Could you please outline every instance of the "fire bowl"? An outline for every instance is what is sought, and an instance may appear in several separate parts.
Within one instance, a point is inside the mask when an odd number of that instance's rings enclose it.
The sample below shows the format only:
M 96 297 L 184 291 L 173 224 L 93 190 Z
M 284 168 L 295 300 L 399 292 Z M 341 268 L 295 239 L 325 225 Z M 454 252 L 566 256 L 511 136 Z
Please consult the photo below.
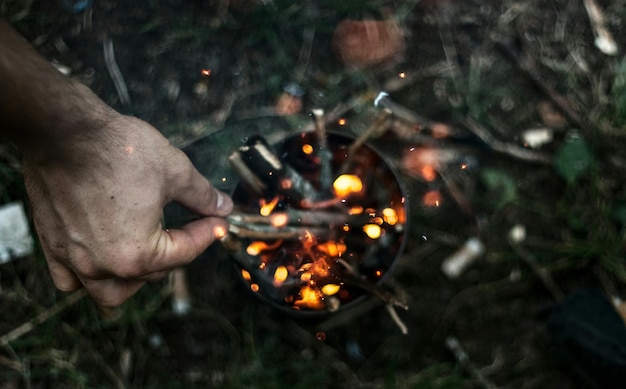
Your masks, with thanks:
M 383 289 L 380 284 L 392 271 L 394 263 L 402 252 L 407 231 L 407 207 L 402 186 L 395 171 L 376 150 L 367 145 L 353 147 L 354 138 L 330 132 L 321 140 L 312 132 L 291 136 L 271 146 L 262 137 L 252 138 L 230 157 L 231 163 L 241 178 L 232 195 L 236 208 L 230 219 L 230 239 L 235 241 L 237 249 L 232 252 L 245 286 L 264 303 L 294 316 L 327 314 L 348 309 L 363 301 L 366 295 L 377 294 Z

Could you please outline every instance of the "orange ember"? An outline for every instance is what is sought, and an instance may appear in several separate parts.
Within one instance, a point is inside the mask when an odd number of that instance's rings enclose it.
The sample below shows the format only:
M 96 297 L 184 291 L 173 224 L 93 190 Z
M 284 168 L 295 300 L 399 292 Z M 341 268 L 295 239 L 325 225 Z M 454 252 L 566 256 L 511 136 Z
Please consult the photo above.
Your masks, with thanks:
M 312 145 L 308 144 L 304 144 L 302 147 L 302 150 L 304 154 L 310 155 L 312 154 L 314 150 Z
M 336 178 L 333 184 L 333 188 L 337 197 L 346 197 L 351 194 L 361 192 L 363 189 L 363 185 L 361 180 L 358 176 L 350 174 L 343 174 Z
M 345 244 L 340 242 L 334 242 L 330 241 L 325 243 L 317 245 L 317 249 L 331 257 L 339 257 L 344 254 L 347 248 Z
M 263 216 L 269 216 L 274 209 L 278 203 L 278 197 L 274 197 L 271 201 L 267 202 L 264 198 L 260 200 L 260 205 L 261 205 L 259 213 Z
M 319 291 L 309 286 L 305 286 L 300 290 L 301 298 L 295 301 L 294 304 L 299 307 L 307 308 L 312 309 L 324 309 L 325 305 L 323 301 L 323 294 Z
M 288 269 L 284 266 L 278 266 L 274 274 L 274 282 L 277 286 L 278 285 L 282 284 L 287 278 L 289 274 Z
M 283 212 L 279 212 L 281 213 L 276 213 L 271 215 L 270 218 L 270 224 L 275 227 L 283 227 L 287 225 L 289 220 L 287 213 Z
M 382 212 L 384 221 L 388 224 L 391 225 L 395 225 L 398 221 L 398 216 L 395 210 L 391 208 L 384 208 Z
M 382 234 L 382 230 L 380 226 L 376 224 L 367 224 L 363 226 L 363 230 L 369 238 L 373 239 L 377 239 L 380 238 Z
M 432 190 L 426 193 L 425 193 L 423 197 L 422 198 L 422 203 L 427 206 L 432 207 L 439 207 L 442 199 L 442 193 L 437 190 Z

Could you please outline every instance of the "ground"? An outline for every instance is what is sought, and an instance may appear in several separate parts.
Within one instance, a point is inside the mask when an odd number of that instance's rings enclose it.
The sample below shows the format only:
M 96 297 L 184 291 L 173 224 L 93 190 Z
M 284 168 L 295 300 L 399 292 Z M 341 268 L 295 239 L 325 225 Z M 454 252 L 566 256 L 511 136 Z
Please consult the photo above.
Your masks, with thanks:
M 602 23 L 590 21 L 589 1 L 461 1 L 451 0 L 334 2 L 330 1 L 180 0 L 133 2 L 96 0 L 86 12 L 70 13 L 71 0 L 49 2 L 8 0 L 0 2 L 0 12 L 46 57 L 69 74 L 90 86 L 102 99 L 120 111 L 147 120 L 188 153 L 201 171 L 223 190 L 231 190 L 237 178 L 227 171 L 226 157 L 249 136 L 261 133 L 276 141 L 288 133 L 312 129 L 311 109 L 324 108 L 329 128 L 359 136 L 382 109 L 372 103 L 382 89 L 409 113 L 393 109 L 390 131 L 371 141 L 399 173 L 409 205 L 407 243 L 385 285 L 406 298 L 409 310 L 395 310 L 408 330 L 407 335 L 375 297 L 344 313 L 316 319 L 286 316 L 257 300 L 240 279 L 231 257 L 216 245 L 185 269 L 192 297 L 192 310 L 183 316 L 173 313 L 168 282 L 147 285 L 121 309 L 116 320 L 103 320 L 88 297 L 61 294 L 53 288 L 41 254 L 0 265 L 0 335 L 0 387 L 220 387 L 479 388 L 584 388 L 582 380 L 564 363 L 546 326 L 546 319 L 562 297 L 582 287 L 592 287 L 615 299 L 626 298 L 626 200 L 624 147 L 626 143 L 626 67 L 622 61 L 626 8 L 625 1 L 597 1 L 606 29 L 616 48 L 595 45 Z M 387 20 L 383 44 L 376 47 L 371 29 L 367 49 L 348 58 L 349 48 L 332 34 L 343 20 Z M 2 199 L 27 202 L 19 176 L 19 157 L 9 145 L 2 145 Z M 486 251 L 457 277 L 445 276 L 441 264 L 473 237 L 481 239 Z M 539 129 L 553 138 L 532 148 L 525 133 Z M 288 105 L 279 101 L 291 83 L 302 89 Z M 104 49 L 111 42 L 115 58 L 106 63 Z M 111 63 L 116 62 L 122 81 L 113 82 Z M 508 233 L 515 227 L 526 233 L 516 242 Z M 425 149 L 434 150 L 432 160 L 415 157 Z M 453 352 L 455 339 L 466 356 Z M 126 85 L 128 101 L 119 86 Z

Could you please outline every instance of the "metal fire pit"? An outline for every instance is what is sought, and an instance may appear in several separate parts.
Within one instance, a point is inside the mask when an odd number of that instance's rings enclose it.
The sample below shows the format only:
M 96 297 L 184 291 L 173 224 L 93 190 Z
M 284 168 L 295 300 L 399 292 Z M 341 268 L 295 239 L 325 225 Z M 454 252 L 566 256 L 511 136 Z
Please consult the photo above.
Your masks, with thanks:
M 359 304 L 368 294 L 384 298 L 386 291 L 380 284 L 390 274 L 405 245 L 407 208 L 403 188 L 394 169 L 380 154 L 368 145 L 361 145 L 349 155 L 354 138 L 330 132 L 321 142 L 315 132 L 292 135 L 274 145 L 269 145 L 262 139 L 250 139 L 235 157 L 254 171 L 254 177 L 240 180 L 232 193 L 237 212 L 231 217 L 231 231 L 237 244 L 232 255 L 239 267 L 242 281 L 251 292 L 264 303 L 293 316 L 320 316 L 346 310 Z M 343 193 L 339 181 L 346 177 L 357 177 L 361 182 L 361 188 L 353 186 Z M 246 152 L 258 146 L 272 151 L 273 156 L 268 158 L 265 151 L 259 153 L 269 160 L 258 161 Z M 275 156 L 282 167 L 277 169 Z

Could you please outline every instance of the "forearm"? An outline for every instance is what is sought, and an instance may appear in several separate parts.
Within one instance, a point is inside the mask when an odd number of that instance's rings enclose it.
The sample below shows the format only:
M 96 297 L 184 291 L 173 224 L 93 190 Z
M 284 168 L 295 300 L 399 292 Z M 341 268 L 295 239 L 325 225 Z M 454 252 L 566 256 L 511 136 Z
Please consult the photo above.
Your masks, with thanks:
M 50 158 L 54 153 L 61 154 L 75 142 L 94 135 L 85 132 L 104 127 L 117 113 L 102 101 L 85 86 L 61 74 L 45 59 L 41 56 L 16 32 L 4 21 L 0 19 L 0 137 L 15 143 L 29 156 L 37 158 Z

